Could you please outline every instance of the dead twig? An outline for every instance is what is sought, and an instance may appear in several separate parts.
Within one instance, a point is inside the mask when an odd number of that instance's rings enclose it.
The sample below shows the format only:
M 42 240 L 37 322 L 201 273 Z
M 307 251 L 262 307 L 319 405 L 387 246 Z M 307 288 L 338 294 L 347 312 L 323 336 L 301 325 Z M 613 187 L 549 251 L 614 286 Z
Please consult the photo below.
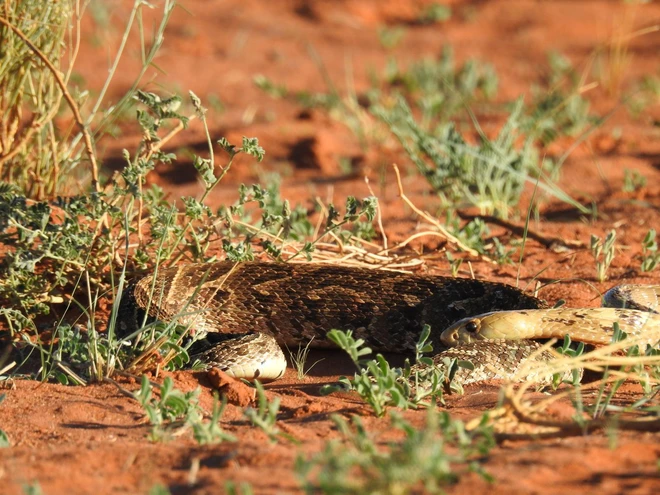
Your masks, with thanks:
M 489 262 L 495 263 L 495 261 L 464 244 L 457 238 L 447 231 L 444 226 L 428 213 L 417 208 L 411 200 L 406 196 L 404 192 L 399 170 L 397 164 L 392 164 L 397 178 L 397 183 L 400 197 L 417 215 L 423 218 L 434 226 L 446 239 L 449 243 L 453 244 L 460 249 L 467 252 L 471 255 Z

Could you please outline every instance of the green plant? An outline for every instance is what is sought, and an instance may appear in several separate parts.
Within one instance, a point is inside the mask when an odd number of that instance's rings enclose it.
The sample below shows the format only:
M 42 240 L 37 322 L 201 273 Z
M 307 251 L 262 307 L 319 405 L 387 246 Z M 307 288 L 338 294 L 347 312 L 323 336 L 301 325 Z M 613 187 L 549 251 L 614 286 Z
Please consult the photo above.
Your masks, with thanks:
M 320 390 L 324 395 L 339 390 L 345 391 L 352 390 L 359 394 L 372 408 L 377 416 L 382 417 L 390 405 L 404 409 L 429 406 L 436 401 L 442 401 L 442 395 L 446 384 L 450 384 L 454 362 L 445 363 L 444 367 L 435 366 L 431 360 L 422 355 L 432 352 L 432 346 L 428 341 L 430 334 L 430 326 L 425 326 L 416 345 L 415 366 L 411 366 L 407 359 L 404 368 L 391 367 L 387 361 L 380 353 L 373 359 L 362 359 L 373 351 L 364 345 L 364 340 L 353 338 L 351 331 L 344 332 L 332 329 L 326 336 L 347 353 L 359 370 L 352 378 L 340 377 L 338 386 L 325 386 Z
M 155 441 L 163 439 L 165 435 L 165 425 L 181 419 L 183 424 L 198 421 L 202 415 L 198 405 L 199 389 L 189 392 L 182 392 L 174 388 L 172 378 L 166 377 L 163 384 L 159 386 L 159 398 L 154 398 L 152 392 L 153 388 L 147 377 L 143 374 L 140 391 L 135 393 L 135 398 L 143 407 L 150 423 L 153 427 L 150 438 Z
M 218 443 L 225 441 L 235 442 L 236 438 L 222 429 L 220 425 L 220 421 L 223 415 L 227 402 L 227 398 L 223 395 L 222 400 L 219 399 L 217 393 L 214 393 L 214 401 L 210 419 L 208 422 L 200 421 L 196 421 L 192 423 L 193 435 L 198 444 L 202 445 L 206 445 Z
M 642 351 L 635 338 L 631 339 L 622 331 L 618 323 L 613 323 L 611 344 L 584 353 L 584 345 L 574 349 L 570 347 L 570 339 L 566 339 L 560 351 L 564 357 L 539 364 L 547 371 L 550 367 L 555 373 L 555 385 L 565 380 L 571 383 L 570 394 L 574 411 L 569 420 L 558 420 L 555 413 L 546 412 L 546 408 L 556 402 L 557 396 L 553 395 L 547 398 L 528 402 L 524 397 L 532 384 L 508 385 L 503 392 L 505 402 L 511 407 L 516 418 L 524 424 L 551 427 L 557 436 L 574 435 L 583 435 L 596 429 L 603 429 L 611 443 L 616 441 L 618 431 L 624 430 L 641 431 L 655 430 L 658 425 L 657 395 L 660 390 L 658 386 L 660 375 L 660 348 L 649 345 Z M 588 383 L 585 394 L 578 379 L 582 369 L 588 369 L 598 372 L 601 377 L 598 381 Z M 623 397 L 617 393 L 623 383 L 636 383 L 642 392 Z M 509 426 L 509 416 L 502 423 Z
M 492 240 L 492 253 L 491 257 L 500 265 L 510 264 L 514 263 L 512 258 L 518 249 L 514 247 L 509 248 L 508 246 L 504 244 L 495 236 Z
M 382 78 L 374 80 L 372 89 L 368 94 L 371 112 L 377 110 L 376 116 L 380 118 L 381 109 L 392 110 L 389 102 L 393 102 L 396 108 L 397 100 L 403 100 L 412 108 L 421 112 L 421 117 L 419 125 L 422 129 L 428 130 L 448 122 L 449 118 L 468 105 L 490 100 L 496 96 L 498 85 L 498 78 L 492 66 L 475 60 L 468 60 L 461 66 L 456 64 L 451 46 L 445 45 L 439 58 L 426 58 L 413 62 L 405 69 L 400 68 L 395 60 L 390 61 Z
M 483 218 L 477 217 L 461 225 L 461 219 L 451 210 L 447 210 L 445 217 L 445 223 L 450 233 L 460 240 L 462 244 L 482 254 L 487 254 L 488 250 L 486 239 L 490 234 L 490 230 Z
M 25 483 L 22 488 L 25 495 L 44 495 L 44 493 L 38 481 L 35 481 L 31 483 Z
M 656 75 L 646 75 L 640 80 L 630 92 L 631 94 L 624 100 L 626 103 L 631 114 L 637 118 L 648 108 L 660 101 L 660 78 Z
M 173 323 L 168 325 L 152 324 L 139 333 L 130 348 L 117 341 L 115 327 L 118 304 L 114 305 L 106 333 L 100 333 L 93 315 L 103 293 L 110 289 L 117 304 L 128 276 L 176 263 L 184 257 L 191 261 L 210 261 L 216 256 L 206 254 L 211 244 L 220 240 L 228 258 L 238 261 L 253 258 L 252 247 L 258 244 L 275 259 L 292 258 L 302 255 L 311 258 L 317 243 L 331 235 L 349 244 L 368 232 L 360 218 L 374 219 L 377 203 L 373 197 L 361 201 L 348 197 L 344 214 L 329 204 L 325 229 L 316 232 L 303 207 L 292 208 L 280 195 L 276 182 L 266 189 L 258 185 L 240 187 L 238 204 L 213 212 L 204 202 L 227 173 L 238 155 L 247 154 L 260 161 L 265 153 L 255 138 L 243 138 L 240 148 L 221 138 L 217 144 L 228 158 L 222 166 L 218 166 L 201 101 L 191 92 L 190 102 L 206 133 L 209 150 L 209 158 L 194 157 L 193 163 L 205 187 L 199 198 L 183 198 L 180 209 L 164 200 L 163 192 L 157 187 L 143 188 L 145 177 L 158 163 L 174 161 L 174 155 L 160 151 L 162 131 L 172 125 L 184 128 L 189 119 L 176 112 L 182 102 L 178 97 L 162 98 L 155 94 L 138 91 L 137 97 L 143 107 L 138 111 L 138 120 L 143 130 L 143 138 L 134 157 L 125 152 L 126 166 L 111 182 L 104 193 L 60 198 L 54 202 L 28 200 L 14 185 L 0 184 L 0 242 L 14 245 L 1 259 L 6 275 L 0 282 L 0 300 L 5 308 L 0 312 L 13 332 L 24 338 L 22 346 L 40 355 L 42 379 L 55 375 L 61 380 L 81 383 L 70 368 L 64 371 L 65 361 L 81 367 L 97 381 L 112 373 L 116 366 L 127 367 L 128 353 L 157 352 L 165 359 L 159 365 L 179 367 L 187 363 L 188 330 Z M 34 326 L 28 321 L 36 315 L 49 313 L 51 306 L 69 301 L 63 313 L 79 307 L 86 317 L 83 331 L 59 321 L 59 344 L 35 342 L 25 332 Z M 128 240 L 132 235 L 138 240 L 129 247 Z M 150 361 L 143 360 L 139 373 Z M 252 218 L 260 212 L 260 221 Z
M 627 420 L 619 417 L 623 412 L 629 417 L 636 418 L 657 418 L 657 406 L 653 402 L 660 389 L 657 381 L 660 376 L 660 349 L 656 346 L 648 345 L 643 348 L 633 343 L 624 347 L 615 344 L 628 342 L 628 335 L 622 330 L 616 321 L 613 325 L 611 344 L 620 349 L 617 354 L 626 356 L 619 363 L 613 362 L 613 366 L 606 364 L 601 367 L 602 376 L 595 394 L 589 394 L 589 399 L 583 397 L 578 383 L 573 403 L 579 414 L 575 416 L 577 422 L 583 426 L 586 430 L 589 424 L 586 418 L 596 421 L 602 420 L 609 421 L 611 427 L 615 430 L 620 419 Z M 643 392 L 641 397 L 627 405 L 615 403 L 615 395 L 623 384 L 631 381 L 638 382 Z M 575 355 L 581 355 L 581 347 Z
M 429 129 L 439 122 L 443 122 L 469 104 L 488 100 L 494 97 L 497 91 L 498 80 L 492 66 L 470 59 L 460 66 L 455 62 L 452 47 L 445 46 L 440 57 L 415 61 L 405 68 L 401 68 L 395 59 L 390 59 L 384 74 L 372 74 L 372 87 L 363 94 L 358 95 L 353 87 L 348 87 L 346 96 L 341 96 L 317 55 L 312 54 L 327 84 L 328 93 L 311 94 L 307 92 L 290 93 L 285 86 L 279 85 L 260 75 L 254 79 L 256 85 L 275 98 L 292 98 L 305 107 L 321 108 L 346 125 L 357 137 L 363 149 L 384 143 L 390 135 L 380 122 L 374 118 L 373 109 L 382 106 L 388 108 L 389 102 L 396 102 L 400 97 L 422 112 L 422 126 Z M 401 31 L 386 29 L 380 32 L 382 44 L 387 47 L 393 47 L 399 40 Z
M 151 487 L 148 493 L 148 495 L 171 495 L 171 492 L 168 487 L 162 484 L 158 483 Z
M 571 87 L 575 87 L 579 84 L 581 77 L 579 73 L 575 69 L 569 58 L 557 51 L 550 51 L 547 56 L 549 71 L 547 75 L 547 87 L 556 87 L 561 86 L 566 83 Z
M 387 124 L 417 168 L 441 199 L 446 208 L 455 208 L 465 204 L 476 206 L 484 214 L 491 214 L 506 218 L 517 205 L 526 182 L 532 182 L 529 171 L 538 169 L 538 156 L 534 144 L 535 136 L 526 136 L 522 127 L 523 100 L 519 99 L 496 139 L 491 140 L 482 134 L 479 145 L 468 144 L 453 124 L 440 125 L 434 132 L 425 131 L 417 122 L 405 101 L 399 99 L 398 104 L 390 110 L 377 106 L 373 111 Z M 534 180 L 538 187 L 564 201 L 575 205 L 582 210 L 586 210 L 550 182 Z M 522 145 L 516 144 L 522 139 Z
M 457 277 L 459 273 L 460 267 L 463 261 L 463 258 L 455 258 L 452 252 L 446 251 L 446 256 L 450 266 L 452 277 Z
M 11 444 L 9 438 L 6 433 L 2 430 L 0 430 L 0 448 L 5 448 L 10 446 Z
M 655 229 L 649 229 L 649 230 L 642 241 L 642 253 L 641 272 L 649 272 L 655 269 L 660 261 L 660 254 L 658 251 L 658 246 L 656 240 L 656 233 Z
M 86 334 L 83 330 L 80 325 L 75 325 L 63 324 L 58 326 L 56 331 L 58 340 L 60 344 L 54 347 L 49 355 L 44 356 L 44 363 L 51 361 L 58 367 L 53 372 L 54 378 L 63 384 L 84 384 L 78 382 L 77 375 L 74 376 L 71 371 L 73 368 L 85 370 L 88 375 L 94 375 L 92 370 L 95 360 L 91 357 L 94 351 L 98 352 L 98 342 L 99 336 L 96 332 L 90 335 Z M 93 349 L 94 345 L 90 345 L 90 338 L 96 345 L 96 349 Z M 64 367 L 57 366 L 64 363 Z
M 267 77 L 261 74 L 259 74 L 254 76 L 253 81 L 256 86 L 270 96 L 277 99 L 283 98 L 289 95 L 289 89 L 285 86 L 276 84 Z
M 575 347 L 569 335 L 565 335 L 564 340 L 561 347 L 557 347 L 556 350 L 559 354 L 572 358 L 576 358 L 583 355 L 584 353 L 585 346 L 583 342 L 579 342 Z M 583 374 L 582 369 L 572 369 L 570 372 L 570 383 L 574 386 L 579 386 Z M 566 382 L 566 373 L 555 373 L 553 376 L 553 381 L 552 385 L 554 389 L 558 389 L 559 385 Z
M 606 367 L 603 372 L 604 379 L 601 383 L 596 394 L 593 408 L 581 405 L 585 411 L 591 412 L 592 417 L 596 417 L 603 416 L 607 408 L 611 402 L 616 392 L 626 380 L 625 377 L 608 384 L 607 379 L 609 375 L 609 367 Z M 612 343 L 616 343 L 627 339 L 627 334 L 621 330 L 618 322 L 613 323 Z M 638 346 L 633 346 L 635 347 L 628 350 L 628 355 L 640 355 Z
M 6 433 L 1 429 L 0 430 L 0 448 L 10 447 L 10 442 L 8 437 Z M 1 394 L 0 395 L 0 404 L 4 401 L 5 397 L 5 393 Z
M 243 482 L 239 484 L 232 481 L 227 481 L 224 486 L 226 495 L 253 495 L 254 491 L 252 487 L 249 483 Z
M 76 362 L 84 352 L 93 359 L 99 358 L 98 350 L 111 345 L 100 345 L 92 314 L 100 295 L 114 284 L 114 269 L 122 261 L 119 251 L 126 247 L 129 236 L 137 232 L 142 250 L 143 178 L 157 163 L 170 160 L 171 156 L 161 152 L 157 131 L 174 118 L 184 127 L 187 120 L 165 105 L 179 103 L 175 98 L 162 100 L 145 92 L 137 96 L 152 108 L 139 113 L 145 136 L 133 163 L 126 152 L 127 173 L 101 187 L 96 154 L 92 141 L 99 142 L 108 128 L 132 104 L 138 84 L 162 43 L 164 30 L 174 5 L 174 1 L 166 0 L 152 40 L 144 38 L 141 10 L 147 3 L 136 1 L 130 13 L 125 32 L 106 81 L 97 98 L 81 109 L 89 93 L 72 87 L 80 21 L 89 3 L 60 2 L 55 4 L 39 2 L 7 2 L 0 6 L 0 29 L 3 41 L 0 69 L 0 86 L 3 90 L 0 157 L 0 243 L 15 246 L 1 258 L 4 276 L 0 284 L 2 306 L 12 308 L 2 312 L 11 333 L 20 336 L 30 352 L 37 349 L 42 361 L 42 378 L 50 375 L 54 364 L 64 370 L 63 353 Z M 24 322 L 66 301 L 64 313 L 78 305 L 87 316 L 88 336 L 65 328 L 55 329 L 65 350 L 53 359 L 54 343 L 31 339 L 24 333 L 35 329 Z M 139 25 L 141 46 L 148 47 L 142 53 L 142 64 L 133 86 L 121 100 L 103 109 L 105 97 L 135 23 Z M 52 124 L 60 109 L 69 113 L 74 127 L 61 130 Z M 70 184 L 81 184 L 82 194 L 63 197 L 62 193 L 71 193 Z M 78 289 L 87 292 L 87 300 L 80 304 L 74 297 Z M 26 113 L 32 116 L 26 126 L 16 125 Z M 155 194 L 150 196 L 156 203 L 163 200 Z M 108 355 L 102 357 L 109 364 L 114 359 Z
M 428 23 L 431 24 L 435 23 L 444 22 L 450 19 L 452 15 L 452 10 L 450 6 L 445 5 L 435 2 L 434 2 L 429 5 L 425 7 L 419 18 L 419 21 L 424 24 Z
M 384 49 L 390 50 L 396 47 L 403 39 L 407 31 L 402 27 L 398 26 L 390 27 L 385 26 L 378 29 L 378 38 L 381 45 Z
M 500 265 L 513 263 L 512 257 L 517 251 L 517 247 L 510 247 L 504 244 L 496 237 L 490 237 L 491 232 L 487 224 L 481 217 L 477 217 L 462 225 L 459 217 L 455 215 L 452 210 L 448 210 L 445 217 L 445 221 L 448 231 L 465 246 L 470 248 L 481 254 L 487 255 L 491 259 Z M 461 259 L 455 260 L 452 255 L 448 251 L 447 256 L 454 277 L 461 263 Z
M 556 52 L 552 52 L 547 55 L 550 71 L 547 78 L 547 84 L 532 88 L 532 101 L 525 113 L 522 126 L 526 134 L 530 136 L 542 146 L 546 146 L 561 136 L 575 136 L 591 124 L 600 125 L 601 119 L 589 114 L 590 103 L 582 95 L 582 77 L 575 69 L 568 58 Z
M 159 188 L 144 189 L 145 176 L 160 163 L 170 162 L 175 156 L 161 151 L 161 145 L 186 126 L 190 119 L 176 112 L 183 102 L 177 96 L 166 98 L 137 90 L 137 85 L 162 43 L 162 36 L 175 2 L 166 0 L 152 41 L 144 38 L 141 9 L 148 4 L 137 0 L 130 12 L 125 32 L 106 81 L 96 100 L 81 110 L 81 96 L 71 86 L 76 51 L 65 56 L 60 47 L 74 48 L 80 34 L 76 29 L 88 3 L 71 10 L 69 3 L 9 2 L 0 6 L 0 29 L 3 39 L 0 82 L 3 88 L 0 161 L 0 225 L 0 243 L 14 246 L 2 256 L 3 277 L 0 283 L 1 313 L 13 337 L 20 337 L 20 347 L 40 355 L 42 379 L 54 375 L 62 381 L 83 382 L 70 367 L 81 365 L 97 380 L 112 372 L 124 359 L 114 336 L 115 305 L 107 334 L 99 334 L 93 315 L 103 293 L 121 291 L 127 274 L 157 266 L 164 261 L 172 263 L 187 255 L 193 260 L 206 260 L 206 250 L 215 237 L 213 223 L 219 221 L 203 201 L 227 172 L 235 155 L 245 152 L 260 160 L 264 155 L 255 138 L 245 138 L 240 149 L 221 139 L 219 144 L 230 158 L 216 178 L 213 146 L 205 120 L 205 110 L 194 93 L 189 96 L 196 117 L 204 123 L 211 158 L 197 158 L 194 163 L 207 187 L 200 198 L 183 198 L 184 213 L 165 201 Z M 144 137 L 133 157 L 125 150 L 126 167 L 102 185 L 91 135 L 97 143 L 107 130 L 137 100 L 140 104 L 138 119 Z M 136 22 L 139 27 L 143 64 L 132 87 L 121 100 L 103 110 L 105 96 Z M 44 342 L 34 338 L 34 325 L 25 322 L 66 302 L 63 315 L 82 311 L 86 325 L 74 327 L 61 321 L 55 331 L 59 339 Z M 60 107 L 71 113 L 79 131 L 60 134 L 51 122 Z M 91 189 L 85 190 L 88 180 L 71 181 L 73 171 L 88 163 Z M 62 185 L 80 182 L 84 193 L 65 197 L 58 194 L 71 192 Z M 26 126 L 16 126 L 17 119 L 27 111 L 35 118 Z M 60 67 L 61 59 L 71 64 L 68 68 Z M 72 45 L 61 42 L 66 37 Z
M 577 92 L 567 94 L 559 89 L 547 90 L 538 90 L 534 96 L 523 126 L 528 135 L 531 136 L 543 146 L 547 146 L 561 136 L 575 136 L 590 124 L 599 122 L 599 120 L 589 114 L 589 102 Z
M 277 416 L 279 411 L 280 401 L 279 397 L 275 397 L 272 401 L 268 401 L 262 384 L 256 379 L 254 383 L 257 391 L 257 397 L 258 403 L 257 408 L 249 407 L 244 410 L 244 414 L 250 421 L 254 425 L 261 429 L 268 437 L 271 442 L 276 442 L 281 433 L 277 425 Z
M 307 493 L 356 494 L 372 493 L 389 494 L 416 493 L 437 493 L 442 491 L 442 487 L 455 482 L 468 470 L 476 472 L 487 480 L 492 480 L 479 463 L 479 458 L 487 454 L 495 444 L 489 428 L 481 427 L 472 432 L 467 432 L 463 423 L 450 417 L 446 412 L 439 413 L 430 408 L 423 428 L 417 429 L 395 413 L 390 416 L 391 425 L 397 434 L 397 440 L 379 441 L 365 429 L 359 416 L 353 416 L 350 423 L 335 414 L 333 418 L 342 438 L 329 441 L 323 450 L 309 458 L 299 455 L 296 460 L 295 470 Z
M 220 208 L 219 215 L 227 227 L 220 230 L 220 234 L 226 239 L 244 238 L 236 244 L 224 239 L 223 247 L 229 259 L 236 261 L 249 260 L 253 259 L 252 246 L 257 240 L 263 249 L 274 259 L 283 260 L 286 253 L 288 261 L 303 255 L 310 260 L 317 244 L 332 235 L 337 235 L 342 242 L 359 241 L 359 235 L 365 230 L 358 221 L 362 218 L 366 218 L 368 222 L 373 222 L 377 209 L 377 201 L 375 197 L 368 197 L 360 201 L 353 197 L 347 197 L 343 215 L 331 203 L 327 208 L 327 216 L 323 230 L 314 237 L 315 231 L 305 209 L 301 206 L 292 209 L 287 200 L 283 200 L 279 195 L 277 183 L 273 181 L 267 190 L 256 184 L 249 188 L 243 185 L 239 189 L 239 201 L 229 208 Z M 255 204 L 261 209 L 261 220 L 256 222 L 248 220 L 254 213 L 247 208 Z M 342 228 L 353 226 L 353 231 Z
M 590 250 L 596 262 L 596 276 L 598 281 L 603 283 L 607 278 L 607 272 L 612 261 L 615 255 L 615 249 L 616 231 L 612 229 L 606 236 L 604 240 L 593 234 L 591 235 L 590 244 Z
M 0 242 L 13 245 L 14 249 L 3 257 L 2 262 L 6 275 L 0 282 L 0 300 L 26 317 L 48 313 L 52 304 L 61 304 L 69 294 L 85 289 L 83 296 L 87 299 L 80 302 L 70 298 L 69 306 L 76 303 L 87 312 L 88 333 L 83 337 L 64 328 L 60 332 L 60 336 L 77 338 L 75 342 L 60 341 L 62 354 L 80 353 L 80 344 L 94 343 L 96 339 L 93 312 L 100 293 L 109 287 L 121 289 L 127 266 L 121 267 L 119 281 L 113 268 L 130 234 L 135 233 L 142 239 L 132 251 L 131 264 L 132 268 L 147 269 L 165 261 L 174 262 L 185 254 L 196 260 L 205 260 L 207 248 L 217 235 L 211 223 L 217 219 L 202 202 L 226 172 L 237 154 L 243 152 L 259 157 L 264 156 L 256 141 L 245 138 L 241 149 L 221 140 L 231 158 L 218 178 L 212 174 L 213 160 L 198 159 L 195 163 L 207 186 L 201 200 L 184 198 L 185 211 L 181 214 L 164 202 L 160 190 L 142 191 L 144 176 L 160 161 L 170 161 L 173 157 L 156 150 L 157 132 L 165 119 L 183 119 L 168 109 L 174 100 L 161 100 L 154 95 L 142 94 L 141 98 L 151 106 L 150 111 L 138 114 L 146 134 L 140 152 L 122 173 L 121 181 L 116 179 L 109 195 L 82 195 L 59 199 L 54 203 L 29 201 L 12 186 L 0 186 Z M 114 342 L 114 317 L 104 338 L 107 342 L 102 347 L 110 351 L 118 350 Z M 18 314 L 6 312 L 3 316 L 10 321 L 10 328 L 22 328 Z M 143 215 L 149 215 L 151 225 L 149 238 L 143 237 L 142 220 Z M 50 371 L 47 366 L 42 369 L 46 377 Z M 102 358 L 107 362 L 113 359 L 107 355 Z
M 299 345 L 297 350 L 294 352 L 287 348 L 291 359 L 297 372 L 297 378 L 302 381 L 310 370 L 323 359 L 319 359 L 306 368 L 307 361 L 313 339 L 313 337 L 304 345 Z
M 347 125 L 355 134 L 364 148 L 383 143 L 388 139 L 388 130 L 401 144 L 404 150 L 441 199 L 445 208 L 455 208 L 470 205 L 477 206 L 484 213 L 506 218 L 518 204 L 525 182 L 537 184 L 540 191 L 555 197 L 588 214 L 590 210 L 571 198 L 554 183 L 571 148 L 557 160 L 547 156 L 540 158 L 539 148 L 546 146 L 560 136 L 575 136 L 587 126 L 591 127 L 577 139 L 582 139 L 604 121 L 589 114 L 589 103 L 581 94 L 580 77 L 567 59 L 555 53 L 550 54 L 549 87 L 534 88 L 532 104 L 526 106 L 521 98 L 511 103 L 509 116 L 496 139 L 489 139 L 480 128 L 470 107 L 493 98 L 497 91 L 497 76 L 490 66 L 471 59 L 460 67 L 455 63 L 451 46 L 445 46 L 440 57 L 414 61 L 402 69 L 395 59 L 391 58 L 383 75 L 372 74 L 372 87 L 360 96 L 348 87 L 348 97 L 342 98 L 316 56 L 317 62 L 328 84 L 329 93 L 310 95 L 297 94 L 297 98 L 302 104 L 323 108 Z M 448 119 L 464 108 L 472 121 L 480 141 L 478 145 L 468 144 L 457 126 Z M 279 97 L 289 96 L 288 90 L 261 77 L 257 82 L 264 90 Z M 442 5 L 432 5 L 428 11 L 444 16 L 447 11 Z
M 622 191 L 627 193 L 631 193 L 641 189 L 646 186 L 647 180 L 639 171 L 635 170 L 631 170 L 626 168 L 624 171 L 624 176 L 623 180 Z
M 141 389 L 134 394 L 135 398 L 142 406 L 152 427 L 150 437 L 151 441 L 158 441 L 169 437 L 174 429 L 182 429 L 193 428 L 195 438 L 200 444 L 217 443 L 224 441 L 236 441 L 233 436 L 223 431 L 219 426 L 219 420 L 226 405 L 225 401 L 219 406 L 217 395 L 214 400 L 214 406 L 210 425 L 203 423 L 203 413 L 198 403 L 200 389 L 188 392 L 183 392 L 174 388 L 172 379 L 168 376 L 159 387 L 159 398 L 154 398 L 152 392 L 153 388 L 146 376 L 142 375 Z

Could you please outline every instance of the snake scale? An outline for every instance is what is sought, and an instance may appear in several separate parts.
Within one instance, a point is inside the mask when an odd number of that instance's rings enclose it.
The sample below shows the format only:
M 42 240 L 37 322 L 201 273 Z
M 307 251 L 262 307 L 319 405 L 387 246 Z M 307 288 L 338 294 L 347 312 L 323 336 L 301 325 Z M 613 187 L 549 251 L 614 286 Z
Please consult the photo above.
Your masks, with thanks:
M 634 333 L 648 322 L 658 326 L 660 317 L 649 312 L 654 295 L 647 292 L 635 309 L 549 309 L 546 303 L 510 285 L 473 279 L 411 274 L 326 264 L 250 262 L 240 263 L 223 261 L 162 269 L 137 281 L 124 291 L 118 313 L 118 334 L 123 337 L 136 333 L 146 322 L 157 320 L 185 325 L 197 341 L 192 348 L 192 356 L 211 366 L 218 367 L 233 376 L 249 379 L 274 380 L 282 376 L 287 364 L 280 344 L 291 348 L 311 342 L 317 348 L 335 347 L 325 334 L 332 329 L 351 330 L 355 338 L 361 338 L 375 351 L 413 353 L 424 324 L 431 327 L 431 342 L 435 351 L 434 362 L 439 363 L 445 356 L 472 361 L 476 368 L 461 380 L 468 383 L 489 378 L 510 378 L 527 358 L 548 359 L 549 353 L 538 353 L 539 343 L 530 339 L 533 334 L 514 335 L 519 329 L 544 328 L 536 336 L 541 338 L 560 337 L 567 333 L 579 340 L 596 343 L 609 341 L 613 321 L 622 321 L 626 331 Z M 621 306 L 625 290 L 617 288 L 608 293 L 609 304 Z M 576 330 L 586 328 L 584 320 L 597 327 L 580 334 Z

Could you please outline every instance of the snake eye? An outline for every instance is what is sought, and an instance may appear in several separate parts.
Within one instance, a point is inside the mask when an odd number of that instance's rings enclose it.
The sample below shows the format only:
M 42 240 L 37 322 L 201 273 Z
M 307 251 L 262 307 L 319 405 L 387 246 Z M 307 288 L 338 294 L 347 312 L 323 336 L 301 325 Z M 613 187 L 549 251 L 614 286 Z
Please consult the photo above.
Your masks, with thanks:
M 465 324 L 465 330 L 470 333 L 472 334 L 476 334 L 479 330 L 479 325 L 477 321 L 475 320 L 471 320 Z

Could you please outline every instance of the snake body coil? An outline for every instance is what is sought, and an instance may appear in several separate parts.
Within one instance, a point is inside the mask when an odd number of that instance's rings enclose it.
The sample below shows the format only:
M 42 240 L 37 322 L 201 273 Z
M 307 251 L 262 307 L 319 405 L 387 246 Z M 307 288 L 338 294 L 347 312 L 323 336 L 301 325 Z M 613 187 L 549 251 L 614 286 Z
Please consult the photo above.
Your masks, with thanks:
M 499 328 L 516 318 L 520 321 L 534 321 L 535 310 L 550 311 L 544 302 L 508 285 L 471 279 L 418 275 L 333 265 L 248 262 L 239 264 L 225 261 L 207 264 L 196 264 L 161 270 L 138 281 L 123 293 L 118 315 L 118 334 L 124 337 L 140 329 L 146 321 L 157 320 L 176 323 L 189 327 L 190 334 L 200 339 L 192 351 L 209 366 L 216 366 L 237 377 L 266 380 L 279 379 L 286 367 L 286 360 L 278 344 L 293 346 L 304 345 L 311 341 L 315 347 L 331 347 L 335 345 L 325 336 L 330 329 L 351 330 L 375 351 L 413 352 L 424 325 L 430 325 L 433 348 L 438 354 L 434 359 L 437 363 L 445 356 L 470 360 L 477 366 L 464 383 L 492 377 L 509 378 L 540 345 L 531 341 L 512 342 L 503 340 L 474 342 L 470 339 L 455 343 L 442 332 L 453 324 L 464 325 L 472 317 L 490 312 L 509 311 L 509 317 L 492 326 Z M 447 350 L 447 346 L 459 343 L 458 347 Z M 534 335 L 520 336 L 528 340 Z M 561 318 L 570 318 L 568 311 Z

